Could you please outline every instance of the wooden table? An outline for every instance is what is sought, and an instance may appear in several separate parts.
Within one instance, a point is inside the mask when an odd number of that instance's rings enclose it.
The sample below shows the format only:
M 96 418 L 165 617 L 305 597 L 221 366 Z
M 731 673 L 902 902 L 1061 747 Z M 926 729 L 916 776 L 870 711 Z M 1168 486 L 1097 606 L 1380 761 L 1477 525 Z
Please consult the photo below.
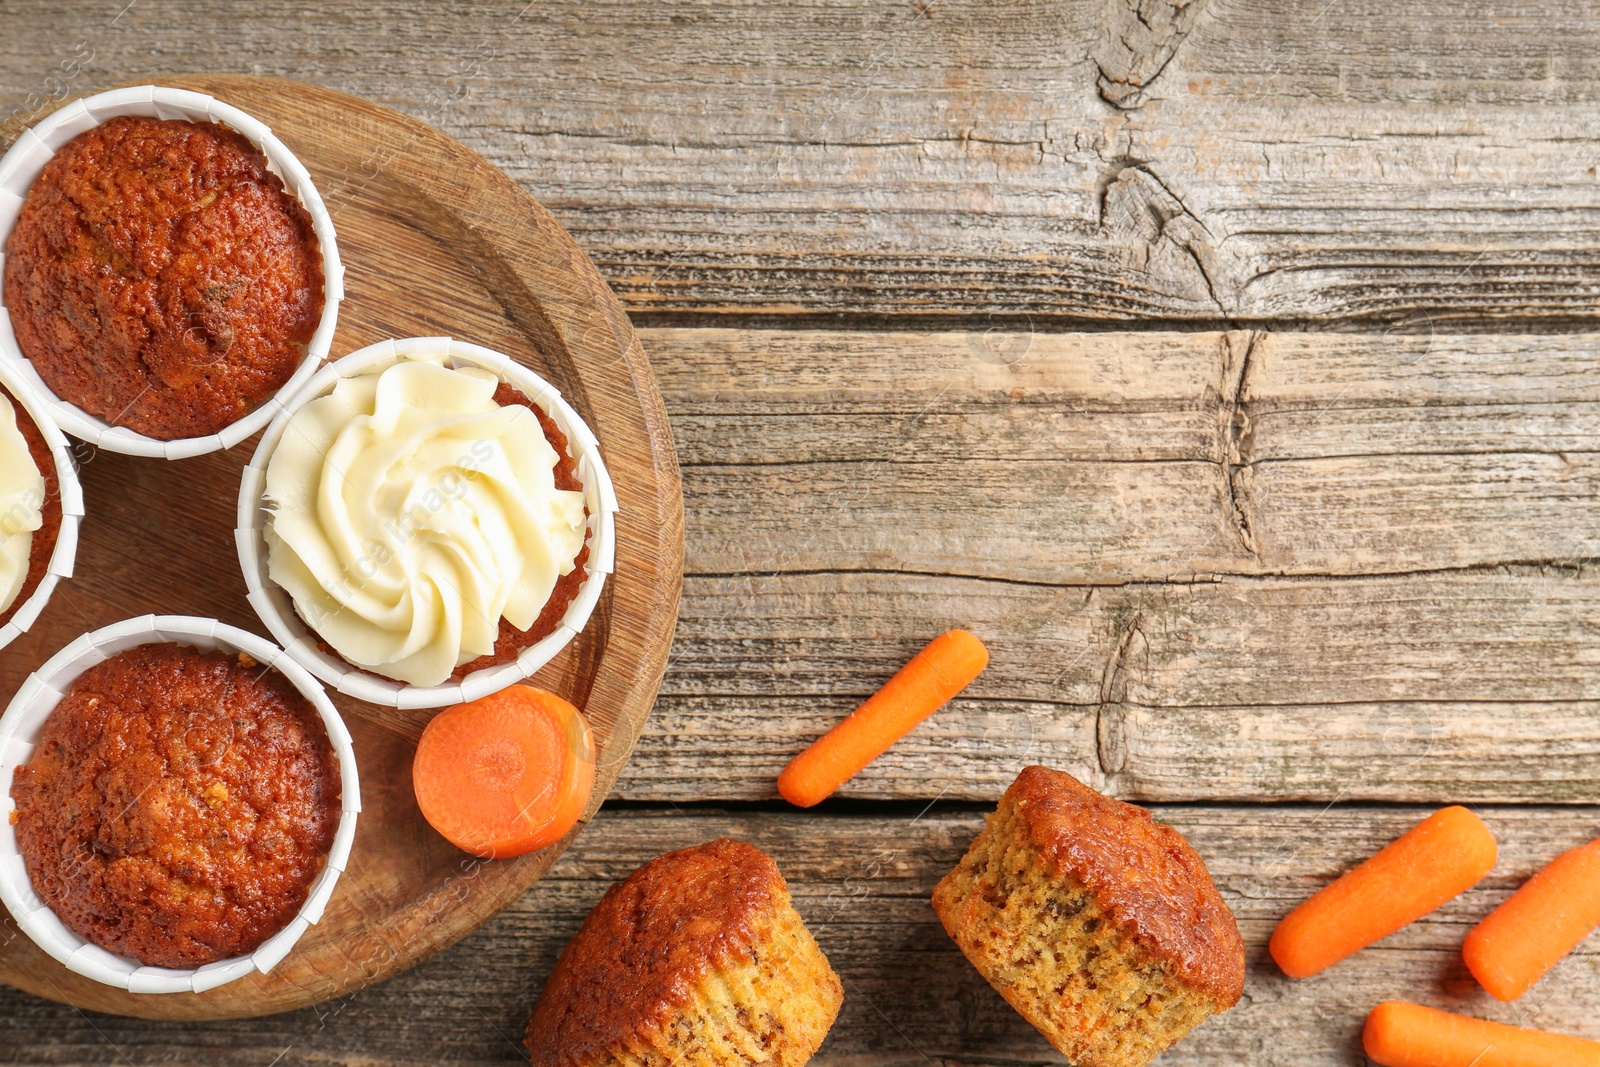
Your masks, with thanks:
M 61 1064 L 512 1063 L 525 1016 L 556 954 L 609 883 L 656 853 L 727 833 L 774 855 L 846 986 L 846 1003 L 819 1065 L 1060 1062 L 967 965 L 940 930 L 926 899 L 1020 766 L 1043 761 L 1156 810 L 1204 853 L 1251 946 L 1246 1000 L 1163 1058 L 1165 1064 L 1357 1065 L 1360 1020 L 1381 999 L 1400 997 L 1600 1038 L 1600 957 L 1592 943 L 1514 1007 L 1493 1003 L 1461 968 L 1457 947 L 1467 927 L 1547 858 L 1600 832 L 1600 333 L 1600 24 L 1600 13 L 1550 0 L 1267 0 L 632 2 L 273 4 L 128 0 L 5 0 L 0 9 L 0 112 L 164 71 L 244 71 L 325 83 L 392 105 L 445 129 L 514 176 L 578 236 L 635 316 L 673 415 L 686 492 L 688 570 L 672 665 L 646 734 L 605 811 L 541 884 L 474 936 L 402 978 L 320 1008 L 240 1023 L 165 1026 L 101 1017 L 0 989 L 0 1062 Z M 1500 836 L 1502 863 L 1483 884 L 1422 922 L 1314 980 L 1285 981 L 1261 947 L 1278 916 L 1337 872 L 1445 801 L 1472 803 Z M 926 638 L 957 623 L 989 640 L 994 664 L 975 686 L 814 813 L 778 802 L 772 779 L 789 756 L 868 693 Z

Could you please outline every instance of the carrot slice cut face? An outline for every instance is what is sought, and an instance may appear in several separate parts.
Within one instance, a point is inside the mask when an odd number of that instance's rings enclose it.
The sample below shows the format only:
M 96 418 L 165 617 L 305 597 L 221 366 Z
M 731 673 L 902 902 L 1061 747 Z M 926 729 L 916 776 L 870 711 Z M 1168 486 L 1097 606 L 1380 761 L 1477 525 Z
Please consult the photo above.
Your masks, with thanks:
M 419 808 L 431 826 L 458 848 L 484 858 L 510 858 L 542 848 L 560 839 L 578 822 L 593 788 L 596 749 L 588 725 L 579 709 L 553 693 L 523 685 L 514 685 L 492 695 L 445 709 L 428 724 L 419 742 L 413 762 L 413 783 Z

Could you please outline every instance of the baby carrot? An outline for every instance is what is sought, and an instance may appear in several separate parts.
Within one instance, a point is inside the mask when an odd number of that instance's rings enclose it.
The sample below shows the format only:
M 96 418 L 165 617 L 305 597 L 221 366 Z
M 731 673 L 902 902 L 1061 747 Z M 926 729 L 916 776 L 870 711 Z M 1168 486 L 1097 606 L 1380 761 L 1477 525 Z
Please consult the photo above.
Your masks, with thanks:
M 1268 949 L 1282 970 L 1293 979 L 1309 977 L 1423 916 L 1474 885 L 1493 868 L 1498 853 L 1494 837 L 1480 819 L 1465 808 L 1454 806 L 1437 811 L 1360 865 L 1352 869 L 1291 911 L 1275 928 Z
M 420 810 L 428 823 L 455 846 L 483 858 L 509 858 L 539 849 L 560 839 L 576 824 L 589 797 L 595 773 L 595 746 L 588 725 L 577 708 L 554 694 L 525 685 L 514 685 L 486 697 L 447 708 L 427 723 L 413 759 L 413 785 Z
M 1516 1000 L 1600 924 L 1600 839 L 1559 855 L 1468 933 L 1462 952 L 1466 965 L 1486 991 L 1502 1001 Z
M 934 639 L 900 669 L 878 692 L 793 759 L 778 777 L 778 790 L 792 805 L 810 808 L 827 797 L 889 747 L 966 687 L 988 664 L 988 651 L 978 638 L 965 630 L 953 629 Z
M 1401 1001 L 1387 1001 L 1376 1006 L 1368 1017 L 1362 1038 L 1367 1056 L 1383 1067 L 1600 1067 L 1600 1042 L 1461 1016 Z

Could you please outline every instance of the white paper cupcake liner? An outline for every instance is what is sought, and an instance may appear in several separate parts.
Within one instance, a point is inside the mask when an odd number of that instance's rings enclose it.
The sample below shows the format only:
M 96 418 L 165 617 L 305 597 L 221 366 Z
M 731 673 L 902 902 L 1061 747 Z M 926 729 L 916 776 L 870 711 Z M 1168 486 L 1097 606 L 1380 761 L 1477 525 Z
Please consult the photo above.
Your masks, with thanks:
M 370 703 L 406 709 L 440 707 L 484 697 L 530 676 L 547 663 L 585 627 L 598 601 L 607 576 L 614 570 L 616 495 L 593 433 L 551 384 L 502 353 L 445 337 L 386 340 L 351 353 L 321 370 L 304 388 L 286 400 L 284 411 L 270 424 L 242 478 L 236 534 L 238 551 L 250 602 L 271 633 L 294 660 L 336 690 Z M 470 673 L 460 683 L 416 687 L 356 668 L 319 647 L 318 638 L 300 619 L 287 592 L 269 579 L 264 529 L 267 519 L 263 498 L 266 467 L 291 417 L 302 405 L 329 392 L 338 380 L 384 369 L 407 358 L 443 356 L 452 367 L 473 366 L 489 370 L 525 394 L 550 416 L 567 437 L 589 513 L 587 576 L 555 632 L 521 651 L 516 660 Z
M 193 617 L 149 615 L 117 623 L 77 638 L 26 679 L 0 718 L 0 900 L 20 927 L 43 951 L 76 973 L 108 985 L 138 993 L 203 992 L 257 971 L 267 973 L 286 956 L 300 936 L 320 919 L 340 874 L 347 866 L 361 805 L 358 777 L 351 736 L 322 686 L 278 647 L 257 636 L 213 620 Z M 295 919 L 249 955 L 215 962 L 195 969 L 172 969 L 144 966 L 89 943 L 68 928 L 35 893 L 10 822 L 12 773 L 30 758 L 46 721 L 74 680 L 90 667 L 141 644 L 175 642 L 209 651 L 216 649 L 249 654 L 263 667 L 280 671 L 317 708 L 339 762 L 341 777 L 340 820 L 326 863 Z
M 55 545 L 45 575 L 33 593 L 19 605 L 13 615 L 0 629 L 0 649 L 32 627 L 46 605 L 60 580 L 73 575 L 80 523 L 85 513 L 83 495 L 68 441 L 48 412 L 42 399 L 26 382 L 14 364 L 0 360 L 0 382 L 22 407 L 19 418 L 31 418 L 43 435 L 53 457 L 61 507 L 61 521 Z
M 308 211 L 320 246 L 325 282 L 324 308 L 320 322 L 295 373 L 276 396 L 217 434 L 166 441 L 110 424 L 55 396 L 22 354 L 0 292 L 0 359 L 17 363 L 24 378 L 46 400 L 51 416 L 64 431 L 109 451 L 147 457 L 181 459 L 233 447 L 259 431 L 282 409 L 278 398 L 291 395 L 312 376 L 327 357 L 332 342 L 339 304 L 344 295 L 343 271 L 331 219 L 305 167 L 262 122 L 229 105 L 193 91 L 147 85 L 112 90 L 73 101 L 23 132 L 0 161 L 0 261 L 29 189 L 50 158 L 75 136 L 118 116 L 129 115 L 223 123 L 253 142 L 265 155 L 269 168 Z

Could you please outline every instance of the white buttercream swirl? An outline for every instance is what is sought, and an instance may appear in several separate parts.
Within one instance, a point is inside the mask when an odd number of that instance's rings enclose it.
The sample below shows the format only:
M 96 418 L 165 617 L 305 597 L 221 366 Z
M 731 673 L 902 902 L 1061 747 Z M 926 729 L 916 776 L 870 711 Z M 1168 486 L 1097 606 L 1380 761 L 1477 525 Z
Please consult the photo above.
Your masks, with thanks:
M 268 569 L 270 578 L 289 593 L 300 616 L 349 663 L 419 687 L 441 684 L 461 665 L 493 651 L 501 617 L 524 632 L 538 618 L 559 576 L 571 572 L 585 535 L 583 493 L 556 489 L 553 474 L 558 458 L 534 413 L 522 405 L 498 406 L 493 397 L 499 379 L 488 371 L 411 358 L 381 371 L 339 380 L 331 392 L 306 404 L 292 416 L 266 468 Z
M 0 613 L 9 610 L 24 586 L 28 572 L 34 532 L 42 527 L 46 484 L 17 422 L 17 414 L 9 398 L 0 393 Z

